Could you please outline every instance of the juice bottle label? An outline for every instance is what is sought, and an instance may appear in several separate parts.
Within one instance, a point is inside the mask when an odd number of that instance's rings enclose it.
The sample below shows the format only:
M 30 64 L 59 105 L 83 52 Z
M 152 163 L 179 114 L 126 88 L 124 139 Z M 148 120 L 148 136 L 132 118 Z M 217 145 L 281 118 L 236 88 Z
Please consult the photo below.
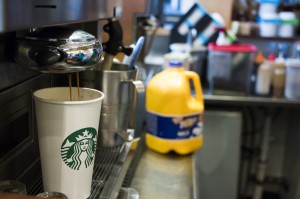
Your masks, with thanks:
M 165 139 L 185 139 L 198 136 L 202 136 L 203 132 L 203 129 L 202 114 L 196 114 L 184 116 L 164 116 L 157 114 L 147 112 L 147 123 L 148 133 L 149 133 L 155 136 Z

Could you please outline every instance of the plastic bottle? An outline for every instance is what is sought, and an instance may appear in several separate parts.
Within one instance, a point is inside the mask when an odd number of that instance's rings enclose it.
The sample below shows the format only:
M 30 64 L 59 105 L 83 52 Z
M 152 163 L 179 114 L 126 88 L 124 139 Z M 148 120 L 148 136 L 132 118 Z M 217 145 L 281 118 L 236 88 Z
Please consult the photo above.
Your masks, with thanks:
M 294 58 L 296 59 L 300 59 L 300 41 L 297 41 L 295 44 L 295 49 L 294 52 L 295 50 Z
M 260 50 L 255 58 L 255 63 L 254 61 L 253 67 L 251 71 L 250 82 L 250 91 L 251 95 L 255 95 L 255 87 L 257 79 L 257 74 L 259 66 L 264 62 L 264 58 L 262 53 Z
M 235 36 L 231 31 L 227 31 L 225 27 L 217 27 L 216 30 L 219 31 L 218 37 L 216 41 L 216 44 L 219 45 L 230 45 L 231 43 L 235 43 L 237 40 Z
M 273 97 L 280 98 L 281 98 L 284 96 L 285 78 L 286 74 L 285 69 L 285 60 L 282 55 L 283 54 L 279 54 L 278 58 L 275 59 L 274 69 L 273 71 L 272 84 L 273 88 L 272 93 L 273 93 Z
M 203 138 L 202 132 L 203 130 L 203 124 L 202 122 L 204 107 L 201 84 L 200 79 L 197 73 L 190 71 L 186 71 L 182 66 L 182 62 L 169 61 L 169 68 L 155 75 L 150 81 L 146 89 L 146 100 L 147 122 L 146 144 L 151 149 L 161 153 L 167 153 L 171 151 L 184 155 L 192 152 L 198 149 L 202 146 Z M 190 86 L 190 79 L 194 83 L 195 97 L 192 93 Z
M 216 44 L 219 45 L 230 45 L 230 42 L 226 37 L 224 32 L 219 32 L 218 39 L 217 37 Z
M 274 63 L 276 58 L 275 54 L 272 52 L 268 55 L 268 60 L 269 62 Z
M 268 61 L 266 61 L 260 65 L 258 69 L 257 76 L 255 91 L 257 95 L 264 96 L 269 96 L 270 94 L 270 90 L 272 78 L 272 71 L 273 69 L 272 62 Z

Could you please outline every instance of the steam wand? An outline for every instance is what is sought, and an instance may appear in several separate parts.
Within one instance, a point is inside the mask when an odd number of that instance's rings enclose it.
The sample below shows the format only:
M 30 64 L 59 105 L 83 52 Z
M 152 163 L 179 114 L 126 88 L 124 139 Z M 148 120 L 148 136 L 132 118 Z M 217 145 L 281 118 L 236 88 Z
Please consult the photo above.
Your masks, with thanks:
M 114 56 L 118 53 L 121 52 L 127 55 L 128 56 L 132 54 L 133 48 L 126 46 L 124 46 L 122 42 L 123 38 L 123 33 L 122 28 L 118 20 L 114 18 L 109 20 L 109 23 L 105 24 L 103 28 L 103 30 L 109 34 L 109 39 L 107 42 L 103 43 L 103 48 L 106 53 L 105 52 L 104 60 L 102 66 L 102 70 L 110 70 L 111 68 Z

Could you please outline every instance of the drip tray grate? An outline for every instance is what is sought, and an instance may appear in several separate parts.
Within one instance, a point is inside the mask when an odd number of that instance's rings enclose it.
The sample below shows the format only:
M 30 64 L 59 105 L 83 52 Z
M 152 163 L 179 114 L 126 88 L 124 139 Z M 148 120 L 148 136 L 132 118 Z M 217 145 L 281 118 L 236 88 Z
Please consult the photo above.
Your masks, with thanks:
M 97 157 L 95 160 L 95 164 L 93 178 L 92 187 L 92 191 L 90 196 L 89 199 L 103 198 L 107 198 L 106 197 L 102 195 L 110 195 L 110 191 L 114 188 L 109 186 L 111 186 L 109 182 L 109 177 L 113 177 L 111 174 L 113 169 L 116 165 L 120 164 L 120 157 L 125 157 L 123 156 L 127 154 L 125 149 L 125 145 L 121 145 L 121 146 L 105 148 L 99 148 L 97 152 Z
M 119 146 L 113 147 L 100 147 L 97 149 L 93 175 L 92 188 L 91 194 L 89 198 L 90 199 L 108 198 L 112 191 L 115 183 L 117 179 L 118 175 L 111 175 L 114 168 L 118 166 L 122 165 L 127 155 L 128 150 L 125 144 Z M 43 192 L 43 184 L 41 176 L 27 193 L 33 195 Z

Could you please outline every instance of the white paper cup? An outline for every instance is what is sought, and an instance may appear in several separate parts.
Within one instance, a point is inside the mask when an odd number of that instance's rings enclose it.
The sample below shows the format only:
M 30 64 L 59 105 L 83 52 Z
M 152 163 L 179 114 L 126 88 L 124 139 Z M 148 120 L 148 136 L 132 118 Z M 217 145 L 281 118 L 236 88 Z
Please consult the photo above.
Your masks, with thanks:
M 35 103 L 35 108 L 41 160 L 44 191 L 51 192 L 60 192 L 66 194 L 68 198 L 75 199 L 84 199 L 89 197 L 91 190 L 92 177 L 95 155 L 98 129 L 99 125 L 101 106 L 104 94 L 98 90 L 86 88 L 80 88 L 80 101 L 69 101 L 69 87 L 54 87 L 39 90 L 34 92 L 33 96 Z M 72 90 L 74 100 L 77 100 L 77 88 L 73 87 Z

